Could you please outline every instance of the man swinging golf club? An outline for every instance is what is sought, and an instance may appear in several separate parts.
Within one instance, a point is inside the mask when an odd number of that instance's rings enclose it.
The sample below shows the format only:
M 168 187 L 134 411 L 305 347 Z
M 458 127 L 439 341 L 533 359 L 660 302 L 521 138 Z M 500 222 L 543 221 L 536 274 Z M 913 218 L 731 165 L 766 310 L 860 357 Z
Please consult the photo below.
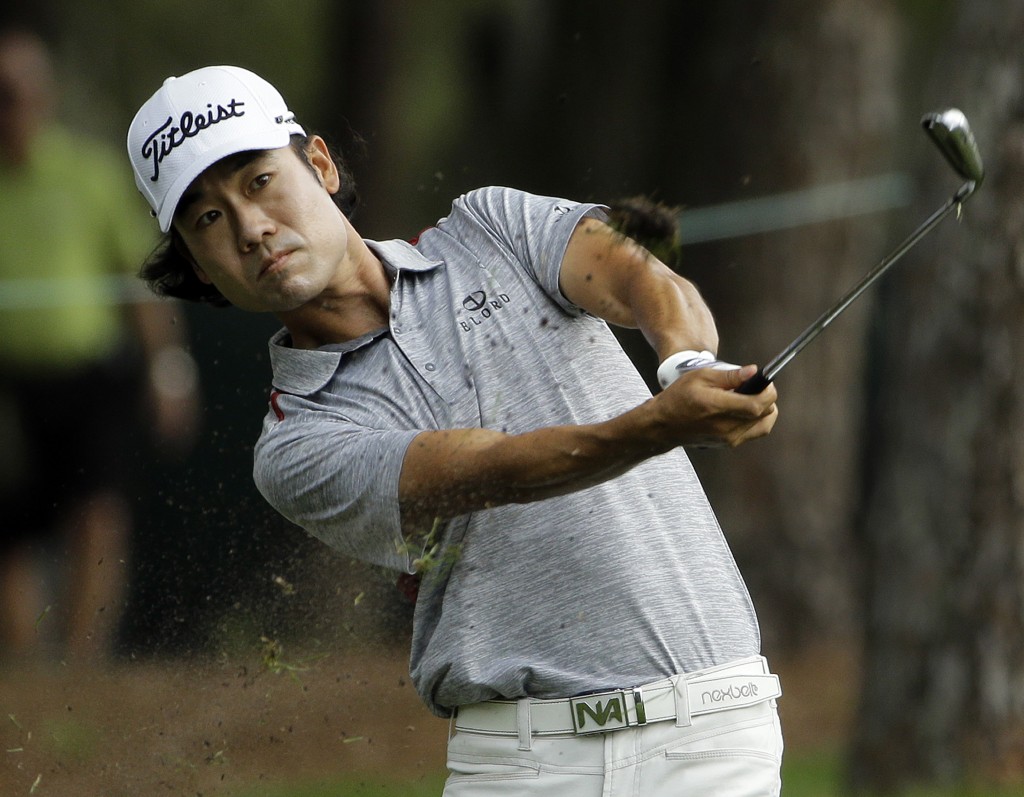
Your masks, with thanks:
M 435 714 L 454 718 L 445 795 L 778 795 L 782 741 L 776 708 L 780 687 L 761 654 L 757 621 L 746 588 L 683 447 L 736 446 L 769 433 L 778 418 L 774 385 L 753 396 L 734 392 L 757 368 L 703 368 L 675 373 L 673 383 L 653 398 L 608 329 L 608 323 L 641 329 L 660 359 L 713 361 L 719 338 L 711 315 L 694 286 L 605 224 L 601 206 L 491 186 L 456 198 L 449 214 L 412 242 L 363 240 L 346 217 L 354 194 L 351 178 L 320 137 L 306 134 L 273 86 L 242 68 L 207 67 L 167 81 L 142 107 L 129 128 L 128 148 L 137 181 L 168 240 L 143 271 L 159 293 L 274 314 L 284 326 L 270 341 L 274 391 L 255 453 L 255 479 L 265 498 L 287 518 L 345 554 L 419 578 L 410 665 L 416 689 Z

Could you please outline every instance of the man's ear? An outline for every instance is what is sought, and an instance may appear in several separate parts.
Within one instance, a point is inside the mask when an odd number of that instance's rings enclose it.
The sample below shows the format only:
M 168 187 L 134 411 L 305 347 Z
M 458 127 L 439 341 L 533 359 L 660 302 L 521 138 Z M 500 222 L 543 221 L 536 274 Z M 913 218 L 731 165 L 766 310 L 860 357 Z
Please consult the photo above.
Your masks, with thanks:
M 316 170 L 321 182 L 329 193 L 333 195 L 340 189 L 340 177 L 335 163 L 330 154 L 328 146 L 321 136 L 315 134 L 310 137 L 307 147 L 307 156 L 312 167 Z

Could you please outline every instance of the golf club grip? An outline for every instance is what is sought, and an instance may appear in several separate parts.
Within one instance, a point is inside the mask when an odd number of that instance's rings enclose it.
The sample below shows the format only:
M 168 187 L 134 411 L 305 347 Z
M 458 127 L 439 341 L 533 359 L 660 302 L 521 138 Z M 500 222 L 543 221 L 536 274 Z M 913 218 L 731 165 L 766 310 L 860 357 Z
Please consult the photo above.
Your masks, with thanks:
M 763 392 L 772 381 L 764 375 L 764 371 L 759 368 L 758 372 L 735 389 L 735 392 L 746 395 L 755 395 Z

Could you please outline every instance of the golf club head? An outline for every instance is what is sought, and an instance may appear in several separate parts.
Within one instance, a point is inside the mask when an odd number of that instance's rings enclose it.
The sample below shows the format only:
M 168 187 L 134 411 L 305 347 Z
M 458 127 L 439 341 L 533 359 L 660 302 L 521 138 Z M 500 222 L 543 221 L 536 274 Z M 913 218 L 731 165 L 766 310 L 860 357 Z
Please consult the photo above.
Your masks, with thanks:
M 965 115 L 958 109 L 953 108 L 943 111 L 926 114 L 921 121 L 923 127 L 956 172 L 965 179 L 974 183 L 972 190 L 980 186 L 984 178 L 984 169 L 978 148 Z

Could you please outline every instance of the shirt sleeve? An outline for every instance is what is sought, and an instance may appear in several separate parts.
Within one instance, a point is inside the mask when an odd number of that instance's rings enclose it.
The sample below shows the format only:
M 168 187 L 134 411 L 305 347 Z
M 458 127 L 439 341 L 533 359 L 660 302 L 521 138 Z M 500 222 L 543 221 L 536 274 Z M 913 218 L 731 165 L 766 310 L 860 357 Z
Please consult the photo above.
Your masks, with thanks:
M 390 569 L 411 572 L 411 557 L 402 535 L 397 487 L 406 450 L 418 432 L 414 430 L 374 430 L 323 412 L 302 414 L 303 398 L 279 393 L 275 400 L 290 419 L 279 423 L 272 413 L 268 416 L 254 453 L 254 480 L 261 494 L 281 514 L 339 552 Z
M 583 203 L 560 198 L 540 196 L 510 188 L 487 187 L 462 195 L 453 205 L 453 213 L 466 213 L 485 229 L 490 236 L 497 240 L 554 301 L 570 314 L 577 315 L 583 311 L 566 299 L 559 288 L 559 274 L 569 239 L 582 218 L 607 219 L 606 207 L 593 203 Z

